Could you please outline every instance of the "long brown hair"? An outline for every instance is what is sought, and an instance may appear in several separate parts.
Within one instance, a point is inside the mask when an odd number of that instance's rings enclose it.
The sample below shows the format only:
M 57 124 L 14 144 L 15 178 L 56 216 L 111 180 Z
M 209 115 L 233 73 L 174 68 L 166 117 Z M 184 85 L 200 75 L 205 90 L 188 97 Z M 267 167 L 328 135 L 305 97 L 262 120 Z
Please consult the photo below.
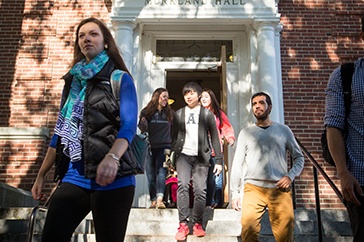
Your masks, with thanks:
M 142 112 L 145 118 L 149 121 L 150 121 L 153 115 L 158 108 L 160 94 L 164 92 L 168 92 L 169 91 L 165 88 L 160 87 L 160 88 L 155 89 L 155 91 L 153 92 L 151 100 L 149 102 Z M 168 121 L 172 121 L 173 117 L 173 111 L 169 104 L 167 103 L 168 104 L 164 107 L 162 107 L 162 112 L 164 112 L 166 114 L 167 118 Z
M 76 63 L 85 58 L 85 57 L 82 53 L 80 48 L 78 44 L 79 37 L 78 36 L 80 28 L 87 23 L 91 23 L 90 22 L 94 23 L 98 25 L 103 35 L 105 46 L 106 44 L 108 48 L 106 50 L 108 56 L 113 60 L 115 67 L 116 68 L 122 70 L 126 72 L 131 76 L 131 75 L 125 64 L 114 39 L 110 31 L 104 23 L 98 19 L 94 18 L 91 18 L 93 17 L 82 20 L 79 24 L 76 31 L 76 38 L 74 46 L 74 53 L 73 60 L 71 65 L 74 66 Z
M 217 117 L 220 121 L 220 125 L 222 125 L 221 110 L 219 102 L 218 102 L 216 97 L 214 93 L 211 89 L 207 88 L 206 88 L 201 92 L 207 92 L 209 95 L 211 100 L 210 109 Z

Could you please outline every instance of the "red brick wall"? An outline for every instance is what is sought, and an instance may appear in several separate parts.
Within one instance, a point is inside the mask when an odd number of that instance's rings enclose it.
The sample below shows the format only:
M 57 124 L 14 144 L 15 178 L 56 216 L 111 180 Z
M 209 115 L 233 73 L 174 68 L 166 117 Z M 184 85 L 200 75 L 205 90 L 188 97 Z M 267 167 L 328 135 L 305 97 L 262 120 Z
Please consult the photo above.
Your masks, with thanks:
M 0 7 L 0 69 L 2 80 L 0 88 L 0 127 L 47 127 L 52 131 L 56 120 L 62 83 L 59 79 L 67 70 L 72 57 L 75 28 L 81 19 L 92 16 L 108 21 L 111 7 L 111 0 L 58 1 L 2 0 Z M 322 164 L 319 139 L 323 124 L 324 104 L 324 89 L 331 71 L 341 62 L 353 60 L 360 56 L 364 46 L 357 36 L 360 30 L 360 17 L 364 12 L 360 10 L 362 6 L 362 0 L 350 1 L 294 1 L 280 0 L 279 5 L 283 27 L 281 38 L 282 69 L 285 115 L 286 122 L 317 161 Z M 0 181 L 29 191 L 44 156 L 48 141 L 34 140 L 0 140 Z M 302 175 L 296 182 L 297 207 L 315 207 L 313 176 L 312 166 L 306 158 L 306 166 Z M 344 208 L 323 177 L 319 175 L 321 206 L 325 208 Z M 324 166 L 324 170 L 333 178 L 335 183 L 339 185 L 334 168 Z M 50 190 L 54 183 L 48 182 L 46 187 Z M 53 176 L 49 173 L 50 182 Z
M 342 62 L 353 61 L 362 55 L 364 46 L 359 37 L 361 23 L 360 19 L 364 12 L 362 8 L 362 1 L 307 1 L 288 1 L 284 0 L 279 2 L 279 10 L 281 14 L 281 20 L 284 26 L 282 31 L 281 46 L 283 89 L 285 116 L 285 120 L 306 148 L 319 163 L 333 180 L 338 187 L 339 185 L 334 167 L 325 166 L 321 157 L 320 134 L 323 126 L 324 104 L 325 97 L 324 92 L 329 76 L 333 69 Z M 298 206 L 309 207 L 314 207 L 314 190 L 312 166 L 307 158 L 304 171 L 296 182 Z M 334 208 L 343 207 L 326 181 L 319 175 L 320 182 L 319 184 L 322 208 Z

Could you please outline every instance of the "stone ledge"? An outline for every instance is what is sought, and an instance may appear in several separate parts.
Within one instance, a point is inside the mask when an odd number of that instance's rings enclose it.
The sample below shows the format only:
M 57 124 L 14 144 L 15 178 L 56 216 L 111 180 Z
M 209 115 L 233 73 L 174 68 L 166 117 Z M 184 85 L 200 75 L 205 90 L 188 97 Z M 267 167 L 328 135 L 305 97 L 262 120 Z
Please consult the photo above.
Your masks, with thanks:
M 34 200 L 33 199 L 30 191 L 26 191 L 22 189 L 13 187 L 8 185 L 4 183 L 0 183 L 0 208 L 13 207 L 33 207 L 39 204 Z
M 29 139 L 45 139 L 49 138 L 50 134 L 48 128 L 25 127 L 24 128 L 8 127 L 7 127 L 0 127 L 0 140 L 10 140 Z

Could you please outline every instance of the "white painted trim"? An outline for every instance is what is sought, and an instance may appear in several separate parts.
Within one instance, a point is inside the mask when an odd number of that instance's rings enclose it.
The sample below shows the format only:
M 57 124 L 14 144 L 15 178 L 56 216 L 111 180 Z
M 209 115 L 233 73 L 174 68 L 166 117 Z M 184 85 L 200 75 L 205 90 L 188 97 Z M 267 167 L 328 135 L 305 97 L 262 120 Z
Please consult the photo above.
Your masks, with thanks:
M 29 140 L 40 139 L 46 139 L 50 136 L 48 128 L 41 128 L 29 127 L 25 128 L 5 127 L 0 127 L 0 140 L 14 140 L 25 139 Z

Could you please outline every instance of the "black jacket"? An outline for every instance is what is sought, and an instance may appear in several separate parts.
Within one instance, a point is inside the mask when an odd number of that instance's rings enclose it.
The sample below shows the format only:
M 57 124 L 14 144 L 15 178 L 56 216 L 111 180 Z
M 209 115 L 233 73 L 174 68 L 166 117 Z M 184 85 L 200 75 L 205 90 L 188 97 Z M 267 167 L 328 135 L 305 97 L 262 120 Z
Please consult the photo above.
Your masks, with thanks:
M 199 118 L 198 137 L 198 161 L 208 166 L 211 155 L 211 142 L 215 152 L 216 164 L 222 164 L 222 156 L 219 139 L 218 132 L 216 125 L 215 117 L 211 111 L 205 108 L 201 107 L 200 112 Z M 185 108 L 182 108 L 175 112 L 173 122 L 173 130 L 172 134 L 173 138 L 172 145 L 172 150 L 175 156 L 174 159 L 176 160 L 181 153 L 184 145 L 186 133 L 185 120 Z
M 110 59 L 105 65 L 101 71 L 88 81 L 85 94 L 84 106 L 83 131 L 83 149 L 82 153 L 84 162 L 84 170 L 86 178 L 92 178 L 96 177 L 96 171 L 98 165 L 109 151 L 115 141 L 120 125 L 119 106 L 112 93 L 110 83 L 110 77 L 112 72 L 115 68 L 113 63 Z M 70 159 L 62 153 L 63 147 L 60 143 L 60 136 L 57 143 L 57 155 L 55 164 L 56 168 L 55 173 L 55 180 L 61 179 L 67 171 Z M 62 78 L 65 80 L 65 84 L 62 95 L 61 104 L 61 108 L 62 108 L 69 94 L 73 77 L 69 72 Z M 119 168 L 118 175 L 125 174 L 126 171 L 121 172 Z M 130 169 L 130 175 L 134 172 Z

